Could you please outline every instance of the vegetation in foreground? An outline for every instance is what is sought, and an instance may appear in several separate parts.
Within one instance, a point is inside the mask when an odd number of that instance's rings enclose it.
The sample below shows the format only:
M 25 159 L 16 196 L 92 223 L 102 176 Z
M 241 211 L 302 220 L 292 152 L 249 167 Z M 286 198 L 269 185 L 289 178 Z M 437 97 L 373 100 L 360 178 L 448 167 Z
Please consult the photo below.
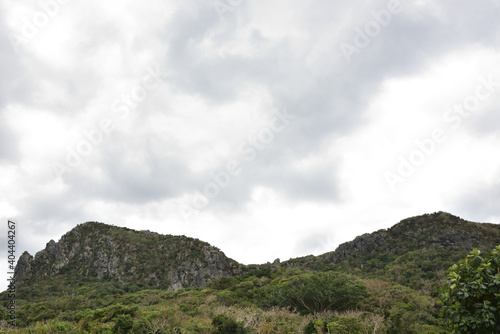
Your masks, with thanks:
M 390 229 L 362 235 L 350 242 L 340 245 L 334 252 L 260 265 L 245 266 L 225 257 L 221 251 L 205 243 L 184 237 L 162 236 L 146 231 L 139 232 L 98 223 L 86 223 L 69 232 L 56 244 L 53 240 L 33 258 L 28 254 L 24 255 L 23 279 L 16 291 L 17 328 L 7 327 L 7 292 L 0 293 L 0 333 L 355 333 L 500 333 L 500 248 L 487 252 L 500 243 L 500 225 L 471 223 L 443 212 L 406 219 Z M 107 272 L 94 272 L 97 265 L 108 268 Z M 203 288 L 168 289 L 180 285 L 184 287 L 207 286 Z M 163 262 L 153 260 L 164 252 Z
M 438 317 L 439 310 L 433 297 L 404 286 L 375 279 L 362 279 L 339 272 L 314 272 L 291 268 L 241 277 L 222 278 L 212 282 L 207 289 L 157 290 L 143 290 L 139 287 L 113 281 L 103 282 L 96 279 L 83 281 L 73 280 L 54 280 L 41 282 L 21 289 L 18 295 L 25 297 L 18 301 L 17 320 L 19 329 L 8 329 L 4 321 L 2 331 L 13 333 L 250 333 L 447 333 Z M 4 310 L 1 317 L 6 318 L 7 314 Z
M 447 273 L 447 284 L 441 288 L 440 302 L 443 306 L 441 315 L 445 317 L 449 326 L 453 329 L 453 333 L 500 333 L 500 246 L 496 246 L 495 249 L 482 255 L 478 249 L 474 249 L 467 257 L 451 267 Z

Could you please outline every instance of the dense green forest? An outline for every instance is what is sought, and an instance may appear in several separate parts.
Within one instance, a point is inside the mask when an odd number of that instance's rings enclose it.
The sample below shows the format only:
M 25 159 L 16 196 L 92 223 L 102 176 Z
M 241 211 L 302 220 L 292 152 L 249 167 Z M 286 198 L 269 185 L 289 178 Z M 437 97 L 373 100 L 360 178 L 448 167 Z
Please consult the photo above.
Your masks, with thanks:
M 56 333 L 211 333 L 238 333 L 223 327 L 241 328 L 241 332 L 252 331 L 259 333 L 302 333 L 307 330 L 311 333 L 400 333 L 441 333 L 442 322 L 438 318 L 439 309 L 434 297 L 404 286 L 377 279 L 362 279 L 336 271 L 314 272 L 297 269 L 282 269 L 273 272 L 262 270 L 239 277 L 221 278 L 210 283 L 208 288 L 182 289 L 176 291 L 144 289 L 140 286 L 111 281 L 104 282 L 98 279 L 82 280 L 75 278 L 47 280 L 19 290 L 17 294 L 23 298 L 18 301 L 17 322 L 22 329 L 11 332 Z M 217 318 L 224 323 L 218 330 L 215 325 Z M 3 309 L 2 317 L 7 318 L 7 310 Z M 7 328 L 4 322 L 3 331 Z
M 1 333 L 452 333 L 442 313 L 443 286 L 447 286 L 446 271 L 475 248 L 490 250 L 500 243 L 499 225 L 471 223 L 444 212 L 407 219 L 389 229 L 363 235 L 327 254 L 293 259 L 288 261 L 246 266 L 227 261 L 231 266 L 232 274 L 223 273 L 222 277 L 214 270 L 200 270 L 206 278 L 197 286 L 196 280 L 178 281 L 188 286 L 171 290 L 164 284 L 145 279 L 132 281 L 105 273 L 83 275 L 77 263 L 68 258 L 68 269 L 53 273 L 51 266 L 64 256 L 64 249 L 72 250 L 76 259 L 75 243 L 83 244 L 77 233 L 70 233 L 65 244 L 59 244 L 60 253 L 50 251 L 55 247 L 52 243 L 30 262 L 31 278 L 26 278 L 16 291 L 16 313 L 17 329 L 8 326 L 9 314 L 7 292 L 1 293 L 0 328 Z M 195 254 L 197 259 L 207 259 L 204 254 L 215 254 L 203 243 L 198 243 L 203 251 L 193 249 L 191 240 L 182 236 L 181 243 L 174 243 L 169 236 L 169 243 L 181 248 L 174 251 L 180 264 L 185 263 L 184 252 Z M 108 235 L 114 244 L 128 243 L 147 234 L 112 226 Z M 160 236 L 151 235 L 149 248 L 154 250 L 154 243 L 162 240 Z M 109 227 L 95 224 L 84 227 L 102 230 Z M 174 274 L 181 277 L 184 273 L 183 269 Z M 191 250 L 182 249 L 186 245 L 191 245 Z M 134 267 L 137 263 L 122 264 Z M 120 273 L 119 262 L 115 271 Z M 134 238 L 125 238 L 129 233 Z M 88 263 L 80 265 L 87 268 Z

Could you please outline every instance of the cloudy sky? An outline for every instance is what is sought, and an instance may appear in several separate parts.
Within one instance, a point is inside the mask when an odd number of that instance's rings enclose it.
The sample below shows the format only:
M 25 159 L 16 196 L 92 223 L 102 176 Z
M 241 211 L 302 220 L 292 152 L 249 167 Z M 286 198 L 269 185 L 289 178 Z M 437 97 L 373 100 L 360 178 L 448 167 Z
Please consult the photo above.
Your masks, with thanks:
M 150 1 L 1 0 L 0 27 L 0 220 L 4 222 L 0 239 L 5 246 L 7 219 L 17 222 L 17 255 L 26 250 L 34 254 L 81 222 L 93 221 L 202 239 L 222 249 L 229 256 L 242 263 L 257 263 L 327 252 L 358 235 L 389 227 L 406 217 L 443 210 L 473 221 L 500 223 L 500 0 L 331 1 L 309 0 L 222 0 Z M 6 249 L 0 258 L 6 264 Z

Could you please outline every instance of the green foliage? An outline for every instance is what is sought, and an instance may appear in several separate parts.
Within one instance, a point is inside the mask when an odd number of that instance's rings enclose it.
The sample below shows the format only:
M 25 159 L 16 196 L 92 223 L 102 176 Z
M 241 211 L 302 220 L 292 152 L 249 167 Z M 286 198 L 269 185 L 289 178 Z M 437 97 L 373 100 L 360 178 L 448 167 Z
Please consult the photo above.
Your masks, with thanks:
M 223 315 L 214 315 L 212 322 L 213 326 L 215 326 L 216 330 L 215 334 L 241 334 L 250 333 L 249 329 L 245 328 L 243 323 L 237 322 L 233 319 Z
M 116 304 L 101 309 L 97 309 L 93 312 L 92 317 L 94 320 L 98 320 L 102 322 L 106 322 L 112 320 L 120 315 L 127 315 L 131 317 L 135 314 L 138 309 L 138 306 L 125 306 L 120 304 Z
M 359 311 L 349 311 L 341 313 L 336 312 L 333 316 L 323 316 L 309 322 L 304 328 L 304 333 L 309 334 L 323 333 L 340 334 L 363 334 L 368 333 L 379 334 L 383 334 L 387 333 L 387 327 L 383 322 L 383 317 Z M 327 315 L 330 313 L 322 313 Z
M 356 308 L 367 296 L 366 287 L 363 282 L 348 276 L 330 272 L 325 273 L 305 274 L 295 277 L 279 286 L 275 291 L 278 301 L 282 306 L 294 308 L 304 314 L 329 310 L 343 310 Z
M 41 328 L 43 322 L 65 322 L 82 333 L 109 333 L 120 331 L 127 331 L 139 334 L 159 333 L 201 333 L 212 334 L 216 327 L 212 325 L 214 313 L 226 316 L 229 320 L 220 322 L 221 329 L 234 326 L 233 319 L 245 319 L 246 328 L 261 333 L 291 333 L 304 332 L 308 326 L 310 333 L 358 333 L 361 325 L 362 333 L 439 333 L 439 327 L 433 307 L 436 300 L 410 288 L 378 280 L 361 280 L 341 273 L 306 271 L 296 268 L 274 270 L 270 277 L 240 276 L 215 282 L 212 289 L 183 289 L 175 291 L 159 290 L 144 290 L 129 292 L 126 284 L 90 280 L 81 285 L 77 282 L 73 293 L 54 296 L 47 294 L 44 301 L 19 300 L 21 327 L 27 332 L 35 328 Z M 356 296 L 356 287 L 361 288 L 364 296 L 358 303 L 349 304 L 349 299 L 337 310 L 348 309 L 349 314 L 337 314 L 319 319 L 313 310 L 296 308 L 294 297 L 301 296 L 300 284 L 307 287 L 305 291 L 317 302 L 336 291 L 341 293 L 332 300 L 343 300 L 342 295 L 347 295 L 351 298 Z M 44 313 L 43 320 L 32 320 Z M 321 316 L 325 315 L 323 305 L 320 312 Z M 107 296 L 106 291 L 116 292 Z M 132 329 L 127 325 L 133 320 Z M 46 287 L 39 281 L 42 290 Z M 312 321 L 313 327 L 307 324 Z M 239 327 L 245 328 L 240 322 Z M 61 281 L 59 285 L 67 284 Z
M 209 283 L 209 287 L 216 290 L 224 290 L 229 288 L 233 286 L 241 280 L 239 277 L 223 277 L 221 278 L 213 281 Z
M 327 327 L 329 333 L 342 334 L 363 334 L 363 325 L 360 319 L 356 317 L 346 316 L 339 319 L 328 324 Z
M 500 239 L 500 225 L 494 224 L 468 222 L 458 217 L 442 212 L 408 218 L 387 230 L 382 230 L 356 238 L 349 250 L 347 258 L 343 260 L 335 266 L 334 270 L 351 273 L 364 278 L 373 278 L 386 280 L 437 295 L 438 288 L 445 280 L 446 271 L 451 265 L 467 255 L 471 248 L 490 249 L 496 246 Z M 336 254 L 328 253 L 319 256 L 315 263 L 327 261 Z M 301 267 L 319 270 L 317 265 L 309 266 L 301 261 Z
M 130 314 L 122 314 L 117 316 L 115 320 L 115 324 L 113 328 L 113 333 L 121 334 L 123 333 L 127 333 L 131 332 L 134 323 Z
M 500 332 L 500 246 L 496 246 L 495 249 L 482 255 L 478 249 L 474 249 L 470 254 L 447 270 L 447 283 L 441 289 L 440 300 L 442 304 L 442 315 L 447 321 L 448 325 L 452 328 L 454 333 L 496 333 Z
M 391 328 L 390 332 L 396 334 L 402 333 L 409 334 L 432 333 L 441 333 L 442 331 L 439 321 L 435 319 L 435 315 L 430 310 L 420 309 L 418 303 L 414 303 L 396 302 L 387 312 L 389 321 Z
M 306 326 L 304 330 L 304 334 L 316 334 L 317 332 L 315 328 L 314 322 L 312 321 L 310 321 L 307 326 Z
M 19 329 L 5 330 L 6 322 L 0 321 L 0 332 L 23 333 L 193 333 L 231 333 L 246 332 L 287 334 L 292 333 L 372 333 L 376 334 L 417 333 L 446 333 L 444 320 L 438 317 L 439 310 L 436 306 L 437 288 L 445 282 L 446 269 L 466 255 L 472 247 L 489 248 L 500 240 L 500 229 L 498 225 L 469 223 L 444 212 L 407 219 L 391 229 L 363 235 L 341 252 L 332 252 L 319 256 L 309 256 L 271 264 L 240 266 L 231 260 L 221 264 L 230 276 L 212 280 L 209 274 L 203 274 L 208 287 L 168 291 L 168 278 L 179 274 L 178 268 L 191 268 L 193 263 L 206 263 L 206 252 L 214 254 L 214 248 L 198 240 L 183 237 L 163 236 L 112 227 L 97 223 L 84 224 L 63 237 L 61 246 L 66 252 L 74 250 L 70 243 L 79 242 L 80 248 L 74 248 L 75 257 L 56 275 L 39 266 L 46 260 L 50 263 L 55 260 L 41 257 L 34 265 L 40 277 L 18 288 L 17 312 Z M 448 316 L 467 307 L 461 300 L 452 301 L 452 292 L 463 292 L 461 297 L 485 290 L 494 296 L 472 304 L 483 310 L 479 315 L 471 314 L 468 319 L 475 322 L 476 330 L 468 331 L 481 333 L 477 328 L 484 320 L 497 322 L 498 309 L 494 301 L 497 276 L 499 275 L 496 256 L 490 258 L 479 253 L 467 260 L 469 270 L 462 273 L 455 266 L 457 277 L 448 272 L 458 282 L 469 275 L 480 283 L 463 283 L 468 288 L 464 290 L 449 282 Z M 101 278 L 91 277 L 97 260 L 96 253 L 107 254 L 112 250 L 118 256 L 116 273 Z M 181 276 L 194 286 L 204 286 L 196 275 Z M 6 296 L 4 292 L 0 296 L 0 317 L 5 319 Z M 165 254 L 160 259 L 154 254 Z
M 227 275 L 238 271 L 242 266 L 224 255 L 220 250 L 200 240 L 183 236 L 162 235 L 146 231 L 136 231 L 95 222 L 87 222 L 76 227 L 61 237 L 57 245 L 57 252 L 61 253 L 54 257 L 47 250 L 43 250 L 32 260 L 31 267 L 37 269 L 32 271 L 31 277 L 25 282 L 20 282 L 18 287 L 35 285 L 47 277 L 64 276 L 74 278 L 77 283 L 83 278 L 98 278 L 100 282 L 116 282 L 123 279 L 126 286 L 134 290 L 149 288 L 171 288 L 172 284 L 169 280 L 173 274 L 181 277 L 181 267 L 188 268 L 196 261 L 202 275 L 196 275 L 190 270 L 185 271 L 182 275 L 181 285 L 194 287 L 204 285 L 210 281 L 212 273 L 208 268 L 212 268 L 217 261 L 217 268 Z M 67 287 L 55 284 L 49 285 L 44 290 L 29 289 L 33 297 L 38 296 L 44 292 L 50 292 L 54 295 Z M 96 263 L 109 261 L 114 268 L 98 273 Z M 61 264 L 59 258 L 67 258 L 67 262 Z M 121 293 L 131 292 L 122 289 Z M 120 290 L 107 293 L 120 293 Z
M 80 334 L 81 332 L 73 323 L 67 322 L 62 321 L 52 320 L 53 321 L 39 322 L 27 333 L 48 334 Z M 14 332 L 13 330 L 9 331 L 3 331 L 0 325 L 0 333 L 10 333 Z

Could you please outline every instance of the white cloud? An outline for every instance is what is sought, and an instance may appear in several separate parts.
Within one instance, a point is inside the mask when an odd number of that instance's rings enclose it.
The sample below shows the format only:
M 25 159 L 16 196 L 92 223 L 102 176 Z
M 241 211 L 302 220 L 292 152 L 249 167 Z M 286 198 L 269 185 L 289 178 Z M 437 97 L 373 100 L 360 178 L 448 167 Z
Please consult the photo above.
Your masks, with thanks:
M 22 227 L 23 247 L 33 253 L 77 224 L 89 220 L 173 234 L 185 234 L 208 241 L 243 263 L 257 263 L 328 251 L 359 234 L 385 228 L 406 217 L 439 210 L 450 211 L 471 220 L 498 219 L 498 181 L 500 166 L 497 152 L 500 90 L 494 92 L 469 116 L 462 119 L 458 128 L 442 117 L 449 109 L 474 94 L 481 78 L 500 81 L 498 5 L 488 0 L 473 4 L 444 1 L 437 5 L 428 1 L 408 2 L 349 64 L 339 46 L 354 39 L 357 28 L 374 19 L 372 12 L 387 9 L 388 1 L 337 3 L 271 0 L 263 4 L 243 2 L 221 17 L 209 1 L 172 2 L 95 1 L 62 3 L 46 24 L 40 24 L 25 43 L 14 50 L 7 37 L 22 33 L 44 9 L 38 2 L 4 2 L 0 27 L 5 36 L 0 41 L 0 71 L 0 173 L 2 219 L 15 218 Z M 447 138 L 392 192 L 383 173 L 397 170 L 400 156 L 407 159 L 439 127 Z M 65 163 L 69 149 L 74 150 L 87 138 L 84 133 L 98 129 L 103 119 L 110 119 L 115 128 L 106 133 L 77 166 L 60 178 L 50 167 L 55 161 Z M 199 192 L 236 157 L 241 160 L 241 171 L 204 207 L 185 217 Z M 264 145 L 252 146 L 260 133 L 282 109 L 295 116 Z M 143 86 L 152 71 L 160 71 L 158 85 L 145 91 L 143 98 L 127 100 Z M 254 150 L 252 154 L 241 155 L 241 147 Z

